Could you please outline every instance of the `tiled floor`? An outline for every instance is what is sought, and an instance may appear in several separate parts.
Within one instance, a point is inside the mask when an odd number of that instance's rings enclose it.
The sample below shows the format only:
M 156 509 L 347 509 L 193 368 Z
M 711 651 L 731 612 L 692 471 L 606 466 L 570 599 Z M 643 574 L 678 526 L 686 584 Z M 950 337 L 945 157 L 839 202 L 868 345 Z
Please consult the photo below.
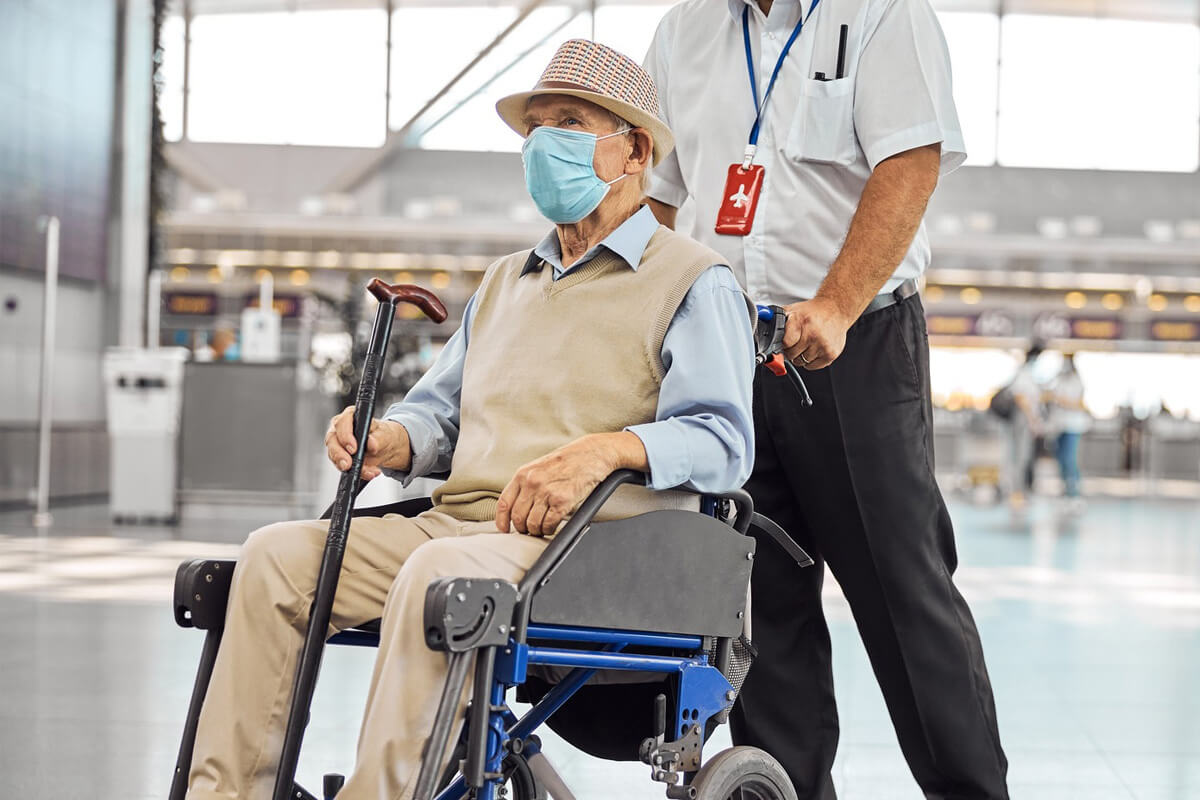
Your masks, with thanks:
M 1014 799 L 1181 800 L 1200 797 L 1200 505 L 1197 501 L 1095 501 L 1077 521 L 1061 520 L 1049 500 L 1035 507 L 1028 522 L 1014 523 L 1004 511 L 954 504 L 962 561 L 959 582 L 979 621 L 995 688 Z M 173 568 L 185 556 L 230 554 L 253 522 L 189 522 L 181 529 L 111 528 L 101 507 L 57 511 L 53 529 L 38 538 L 24 513 L 0 513 L 0 768 L 6 796 L 55 800 L 102 797 L 136 800 L 165 797 L 201 637 L 175 627 L 169 606 Z M 826 599 L 833 631 L 844 738 L 835 772 L 841 798 L 852 800 L 917 799 L 846 606 L 832 584 Z M 355 648 L 336 648 L 326 659 L 302 763 L 301 782 L 316 788 L 322 771 L 349 768 L 373 653 Z M 552 742 L 547 750 L 583 800 L 663 797 L 662 786 L 647 782 L 645 766 L 597 763 Z

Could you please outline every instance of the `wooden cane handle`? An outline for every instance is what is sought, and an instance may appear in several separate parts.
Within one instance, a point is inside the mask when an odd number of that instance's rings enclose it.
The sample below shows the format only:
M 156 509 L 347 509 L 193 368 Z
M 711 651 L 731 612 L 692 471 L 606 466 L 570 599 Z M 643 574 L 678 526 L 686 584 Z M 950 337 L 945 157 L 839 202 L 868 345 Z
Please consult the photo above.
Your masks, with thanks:
M 368 285 L 368 291 L 381 302 L 387 302 L 393 304 L 404 302 L 417 306 L 424 314 L 436 323 L 441 323 L 447 318 L 448 314 L 444 305 L 437 296 L 422 287 L 406 284 L 388 284 L 378 278 L 374 278 Z

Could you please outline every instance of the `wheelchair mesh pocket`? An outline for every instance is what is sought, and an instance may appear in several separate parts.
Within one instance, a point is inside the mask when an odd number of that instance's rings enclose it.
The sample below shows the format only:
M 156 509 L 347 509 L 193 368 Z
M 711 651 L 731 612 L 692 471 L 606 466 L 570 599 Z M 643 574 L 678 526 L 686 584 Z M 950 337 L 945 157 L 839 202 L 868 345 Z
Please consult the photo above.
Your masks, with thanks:
M 757 649 L 747 636 L 743 635 L 732 641 L 731 655 L 728 669 L 725 676 L 735 692 L 739 693 L 747 675 L 757 654 Z M 707 653 L 710 663 L 716 663 L 718 646 L 715 642 L 713 646 Z

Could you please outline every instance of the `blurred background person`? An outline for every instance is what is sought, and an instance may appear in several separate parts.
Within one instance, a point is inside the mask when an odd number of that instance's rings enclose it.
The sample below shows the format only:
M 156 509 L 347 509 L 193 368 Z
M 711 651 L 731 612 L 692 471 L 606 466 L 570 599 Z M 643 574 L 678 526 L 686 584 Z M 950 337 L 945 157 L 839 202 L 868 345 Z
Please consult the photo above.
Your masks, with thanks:
M 229 328 L 221 328 L 213 333 L 211 345 L 214 360 L 221 361 L 238 361 L 240 354 L 237 332 Z
M 1083 502 L 1080 492 L 1081 476 L 1078 459 L 1079 444 L 1081 437 L 1091 425 L 1091 417 L 1083 402 L 1084 388 L 1082 380 L 1076 367 L 1073 353 L 1068 352 L 1064 356 L 1063 364 L 1059 373 L 1049 386 L 1050 406 L 1050 416 L 1048 431 L 1056 432 L 1055 441 L 1055 453 L 1064 487 L 1063 493 L 1069 504 L 1069 510 L 1075 511 L 1082 510 Z
M 1032 491 L 1032 464 L 1035 458 L 1035 439 L 1042 434 L 1044 419 L 1040 388 L 1033 371 L 1037 360 L 1043 351 L 1042 344 L 1034 342 L 1028 349 L 1023 362 L 1008 385 L 1001 392 L 1007 392 L 1011 399 L 1011 409 L 1007 418 L 1008 430 L 1006 467 L 1002 477 L 1002 484 L 1007 492 L 1010 509 L 1016 514 L 1022 513 L 1028 502 L 1028 496 Z

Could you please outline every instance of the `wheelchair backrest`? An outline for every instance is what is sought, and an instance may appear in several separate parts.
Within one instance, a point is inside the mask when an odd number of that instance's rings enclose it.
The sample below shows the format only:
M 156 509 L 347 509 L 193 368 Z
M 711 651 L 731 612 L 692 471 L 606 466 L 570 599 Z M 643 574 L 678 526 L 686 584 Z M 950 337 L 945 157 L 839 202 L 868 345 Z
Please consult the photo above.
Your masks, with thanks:
M 735 638 L 743 632 L 748 586 L 756 542 L 714 518 L 690 511 L 660 510 L 621 520 L 594 523 L 534 592 L 531 621 L 537 623 Z

